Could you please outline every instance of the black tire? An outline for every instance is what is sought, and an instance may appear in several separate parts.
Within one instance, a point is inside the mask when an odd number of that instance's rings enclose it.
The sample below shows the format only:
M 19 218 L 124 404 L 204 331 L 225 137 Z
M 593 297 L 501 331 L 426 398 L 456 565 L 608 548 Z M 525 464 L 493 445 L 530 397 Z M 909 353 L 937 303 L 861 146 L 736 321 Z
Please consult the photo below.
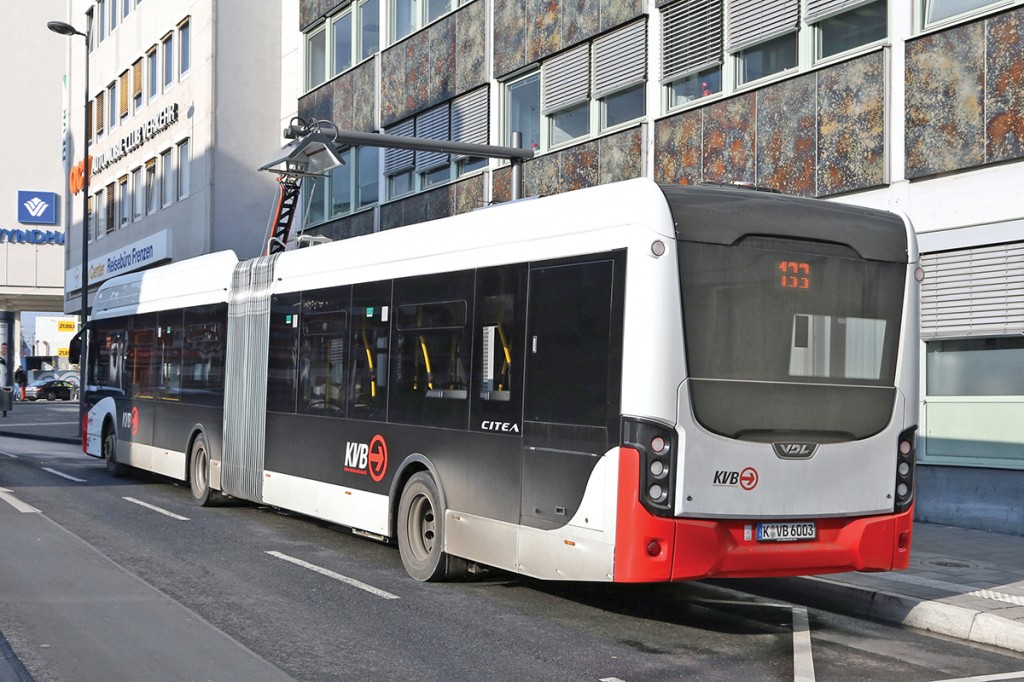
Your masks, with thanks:
M 201 432 L 195 438 L 190 449 L 188 471 L 190 487 L 193 498 L 202 507 L 221 505 L 226 498 L 223 494 L 211 488 L 209 474 L 211 465 L 209 449 L 205 441 L 205 437 Z
M 54 392 L 52 391 L 51 391 L 47 393 L 46 398 L 49 401 L 54 401 L 56 397 Z
M 448 567 L 448 558 L 444 551 L 444 514 L 435 482 L 428 472 L 418 472 L 411 477 L 403 490 L 399 505 L 397 534 L 400 553 L 403 564 L 410 576 L 419 581 L 439 581 L 449 578 Z
M 111 476 L 119 478 L 124 477 L 130 474 L 130 467 L 118 462 L 116 453 L 117 449 L 117 437 L 116 430 L 109 422 L 104 428 L 102 440 L 102 452 L 103 456 L 106 461 L 106 467 L 108 472 Z

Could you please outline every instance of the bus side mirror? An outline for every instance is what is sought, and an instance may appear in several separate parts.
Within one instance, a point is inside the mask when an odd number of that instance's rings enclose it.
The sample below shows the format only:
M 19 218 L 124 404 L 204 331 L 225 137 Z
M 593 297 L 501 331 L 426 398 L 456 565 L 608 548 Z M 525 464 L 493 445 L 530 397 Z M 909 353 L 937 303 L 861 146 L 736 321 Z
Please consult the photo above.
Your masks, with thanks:
M 70 364 L 80 364 L 82 344 L 82 335 L 85 330 L 81 330 L 72 338 L 69 344 L 69 360 Z

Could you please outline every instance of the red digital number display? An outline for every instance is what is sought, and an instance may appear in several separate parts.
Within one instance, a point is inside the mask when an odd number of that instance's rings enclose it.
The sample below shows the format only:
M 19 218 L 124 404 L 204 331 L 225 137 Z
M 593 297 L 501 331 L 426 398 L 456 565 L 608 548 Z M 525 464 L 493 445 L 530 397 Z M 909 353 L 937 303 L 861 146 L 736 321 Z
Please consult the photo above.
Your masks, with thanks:
M 778 263 L 778 270 L 782 273 L 780 277 L 780 284 L 782 288 L 797 289 L 810 289 L 811 285 L 810 274 L 810 264 L 806 262 L 785 260 Z

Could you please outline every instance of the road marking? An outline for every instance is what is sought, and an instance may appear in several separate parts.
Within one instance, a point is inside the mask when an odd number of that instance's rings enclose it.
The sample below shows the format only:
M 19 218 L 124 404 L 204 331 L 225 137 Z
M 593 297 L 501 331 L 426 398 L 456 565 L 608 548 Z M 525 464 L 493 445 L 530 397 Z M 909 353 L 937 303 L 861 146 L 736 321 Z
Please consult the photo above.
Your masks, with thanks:
M 997 682 L 1003 680 L 1020 680 L 1024 679 L 1024 670 L 1015 672 L 977 676 L 962 678 L 957 678 L 939 681 L 937 682 Z
M 619 679 L 621 678 L 613 677 L 609 677 L 607 678 L 602 678 L 598 681 L 601 682 L 624 682 L 626 681 Z
M 276 551 L 267 551 L 266 553 L 277 558 L 281 559 L 360 589 L 382 598 L 387 599 L 399 599 L 398 596 L 367 584 L 355 579 L 342 575 L 318 566 Z
M 4 452 L 0 452 L 0 454 L 2 454 L 10 458 L 15 459 L 20 458 L 16 455 L 10 453 Z
M 191 520 L 187 517 L 181 516 L 153 505 L 131 497 L 123 497 L 123 499 L 134 504 L 136 504 L 177 520 L 186 521 Z
M 815 679 L 808 614 L 805 607 L 792 607 L 793 631 L 793 646 L 794 682 L 814 682 Z
M 53 474 L 71 481 L 80 482 L 87 482 L 87 480 L 79 478 L 69 475 L 48 467 L 42 467 L 43 470 Z
M 964 585 L 950 582 L 897 573 L 887 573 L 886 578 L 912 584 L 945 590 L 955 594 L 973 596 L 1002 602 L 1017 606 L 1024 606 L 1024 597 L 985 589 L 966 591 Z
M 22 513 L 40 513 L 40 510 L 29 505 L 21 501 L 14 496 L 10 490 L 4 488 L 0 488 L 0 498 Z
M 736 600 L 695 600 L 694 603 L 717 604 L 779 608 L 792 611 L 794 677 L 794 682 L 815 682 L 815 678 L 808 613 L 806 608 L 777 603 Z

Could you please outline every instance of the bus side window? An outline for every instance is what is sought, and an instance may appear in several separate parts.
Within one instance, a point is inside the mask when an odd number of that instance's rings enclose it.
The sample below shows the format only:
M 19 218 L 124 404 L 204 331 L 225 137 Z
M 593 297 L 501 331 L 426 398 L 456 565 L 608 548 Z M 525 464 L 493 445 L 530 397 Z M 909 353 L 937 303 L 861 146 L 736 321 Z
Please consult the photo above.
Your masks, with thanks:
M 474 348 L 472 429 L 506 433 L 513 435 L 521 434 L 523 358 L 525 335 L 526 264 L 483 269 L 477 272 L 477 300 L 474 321 Z
M 129 333 L 129 352 L 126 382 L 130 396 L 136 398 L 153 398 L 157 383 L 156 375 L 159 368 L 159 352 L 156 331 L 157 320 L 155 313 L 136 317 L 133 326 Z
M 348 393 L 348 418 L 384 421 L 387 414 L 392 289 L 390 282 L 378 282 L 353 286 L 350 313 L 350 339 L 348 359 L 349 368 Z
M 395 307 L 396 341 L 393 349 L 392 378 L 392 393 L 389 405 L 389 421 L 450 428 L 466 428 L 468 420 L 469 364 L 471 353 L 469 328 L 469 312 L 473 297 L 473 271 L 453 273 L 395 280 Z
M 227 337 L 227 306 L 222 304 L 185 309 L 184 314 L 184 344 L 182 366 L 182 400 L 189 403 L 214 406 L 223 404 L 225 360 Z
M 102 320 L 93 323 L 90 332 L 90 341 L 88 349 L 90 360 L 90 367 L 88 385 L 117 390 L 121 389 L 121 376 L 124 364 L 125 342 L 125 320 Z
M 347 328 L 350 291 L 349 286 L 304 293 L 302 302 L 299 383 L 299 413 L 314 414 L 341 417 L 345 415 L 345 380 Z
M 165 400 L 180 400 L 181 376 L 181 359 L 183 343 L 182 320 L 182 310 L 177 310 L 159 312 L 158 316 L 157 339 L 157 345 L 156 350 L 158 354 L 156 396 Z
M 299 316 L 299 294 L 279 294 L 272 297 L 270 319 L 268 365 L 267 398 L 266 403 L 268 411 L 294 413 L 296 405 L 297 363 L 297 351 Z

